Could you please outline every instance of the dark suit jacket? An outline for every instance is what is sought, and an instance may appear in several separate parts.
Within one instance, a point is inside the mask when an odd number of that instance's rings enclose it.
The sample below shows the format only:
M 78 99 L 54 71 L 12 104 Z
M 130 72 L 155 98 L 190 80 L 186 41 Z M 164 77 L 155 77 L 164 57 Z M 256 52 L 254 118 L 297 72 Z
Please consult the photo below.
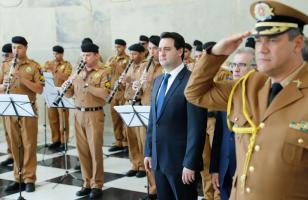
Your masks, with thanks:
M 226 117 L 226 113 L 224 112 L 218 112 L 217 114 L 215 128 L 213 141 L 212 145 L 210 165 L 210 173 L 219 173 L 219 181 L 222 188 L 226 175 L 232 176 L 227 178 L 230 178 L 231 180 L 235 172 L 236 166 L 236 159 L 235 148 L 234 133 L 229 130 L 227 126 Z M 228 168 L 230 173 L 228 175 L 227 172 Z
M 186 67 L 177 75 L 177 76 L 167 93 L 161 110 L 160 116 L 156 117 L 156 101 L 159 89 L 163 79 L 163 75 L 157 77 L 153 83 L 151 108 L 146 137 L 145 152 L 145 157 L 152 157 L 152 169 L 157 170 L 159 165 L 159 168 L 162 172 L 172 174 L 177 173 L 181 173 L 184 167 L 192 170 L 199 171 L 203 169 L 202 158 L 202 154 L 204 145 L 207 113 L 207 110 L 193 105 L 187 101 L 184 95 L 184 90 L 188 81 L 190 74 Z

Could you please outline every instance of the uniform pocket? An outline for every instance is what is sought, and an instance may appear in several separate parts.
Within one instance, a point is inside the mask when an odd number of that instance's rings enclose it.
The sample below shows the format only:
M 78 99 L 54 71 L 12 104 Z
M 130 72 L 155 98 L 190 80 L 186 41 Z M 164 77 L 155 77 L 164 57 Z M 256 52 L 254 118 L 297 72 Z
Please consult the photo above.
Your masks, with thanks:
M 296 130 L 290 130 L 290 131 L 287 136 L 283 145 L 282 156 L 283 160 L 287 163 L 291 165 L 308 167 L 308 133 Z

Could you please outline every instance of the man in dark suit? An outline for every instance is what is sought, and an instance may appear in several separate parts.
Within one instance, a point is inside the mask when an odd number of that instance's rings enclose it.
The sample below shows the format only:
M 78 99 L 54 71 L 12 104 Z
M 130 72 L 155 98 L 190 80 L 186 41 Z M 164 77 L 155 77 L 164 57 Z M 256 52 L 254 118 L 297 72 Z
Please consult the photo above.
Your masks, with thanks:
M 183 54 L 185 42 L 183 37 L 177 33 L 171 32 L 166 32 L 161 34 L 161 40 L 159 44 L 159 63 L 163 66 L 165 73 L 155 79 L 153 86 L 150 116 L 146 139 L 144 164 L 147 171 L 153 169 L 157 186 L 158 200 L 192 200 L 197 199 L 197 185 L 199 172 L 202 170 L 202 154 L 204 145 L 206 124 L 207 110 L 195 106 L 186 101 L 184 94 L 184 90 L 189 79 L 190 73 L 183 63 Z
M 212 181 L 214 189 L 220 192 L 220 196 L 222 200 L 228 200 L 231 192 L 232 184 L 232 178 L 235 172 L 236 168 L 235 144 L 234 137 L 234 133 L 229 130 L 227 124 L 226 117 L 226 112 L 217 112 L 213 143 L 212 145 L 210 165 L 210 172 L 212 176 Z

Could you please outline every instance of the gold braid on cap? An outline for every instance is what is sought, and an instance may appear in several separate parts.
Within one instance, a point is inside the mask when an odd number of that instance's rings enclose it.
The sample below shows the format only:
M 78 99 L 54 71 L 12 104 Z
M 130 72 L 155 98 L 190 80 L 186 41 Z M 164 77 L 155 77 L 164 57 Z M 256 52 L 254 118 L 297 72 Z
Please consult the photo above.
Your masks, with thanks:
M 228 128 L 232 131 L 237 134 L 251 134 L 250 138 L 250 142 L 248 146 L 248 150 L 246 153 L 243 172 L 240 178 L 242 192 L 244 192 L 245 184 L 248 170 L 248 166 L 251 158 L 256 139 L 257 134 L 260 129 L 260 125 L 258 126 L 253 122 L 248 113 L 247 109 L 246 86 L 246 82 L 251 75 L 256 71 L 253 69 L 240 79 L 238 80 L 232 89 L 228 99 L 227 110 L 227 122 Z M 242 111 L 246 120 L 247 120 L 250 126 L 251 127 L 240 127 L 232 126 L 230 121 L 229 118 L 231 112 L 233 101 L 234 92 L 241 83 L 242 87 Z
M 261 35 L 268 35 L 277 33 L 281 33 L 291 28 L 298 28 L 298 24 L 294 23 L 280 22 L 257 22 L 255 26 L 256 28 L 263 27 L 271 27 L 271 28 L 264 30 L 260 31 L 256 31 Z

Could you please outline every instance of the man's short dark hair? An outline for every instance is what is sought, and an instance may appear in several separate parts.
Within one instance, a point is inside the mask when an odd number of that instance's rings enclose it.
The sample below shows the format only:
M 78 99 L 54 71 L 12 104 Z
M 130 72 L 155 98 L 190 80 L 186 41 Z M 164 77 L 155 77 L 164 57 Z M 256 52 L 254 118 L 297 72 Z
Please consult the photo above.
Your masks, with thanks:
M 181 49 L 182 47 L 183 51 L 182 56 L 181 56 L 183 61 L 184 57 L 184 55 L 185 41 L 183 36 L 175 32 L 163 32 L 160 37 L 162 38 L 160 39 L 169 38 L 174 40 L 174 45 L 177 50 Z
M 160 37 L 162 38 L 160 39 L 166 38 L 170 38 L 174 40 L 174 45 L 177 50 L 183 48 L 184 50 L 185 45 L 185 41 L 183 37 L 184 36 L 182 36 L 179 34 L 175 32 L 163 32 Z
M 297 28 L 293 28 L 291 29 L 290 29 L 287 31 L 289 39 L 289 41 L 291 41 L 295 39 L 298 35 L 303 35 L 301 30 Z

